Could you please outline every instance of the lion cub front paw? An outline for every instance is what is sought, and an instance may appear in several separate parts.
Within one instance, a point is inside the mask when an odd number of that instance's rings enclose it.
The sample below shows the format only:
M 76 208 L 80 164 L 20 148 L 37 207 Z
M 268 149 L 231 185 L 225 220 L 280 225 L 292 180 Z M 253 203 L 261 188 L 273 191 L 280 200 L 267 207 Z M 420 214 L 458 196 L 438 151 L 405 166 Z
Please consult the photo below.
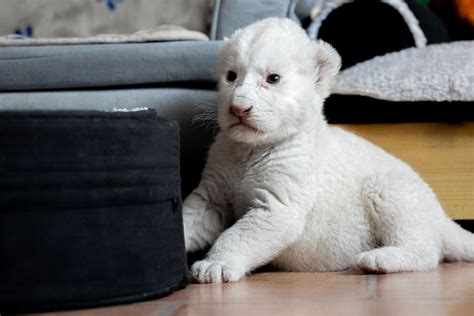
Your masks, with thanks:
M 194 263 L 191 269 L 192 277 L 193 275 L 194 280 L 200 283 L 211 283 L 234 282 L 240 280 L 245 274 L 245 270 L 241 268 L 236 264 L 229 264 L 218 261 L 206 260 L 202 260 Z

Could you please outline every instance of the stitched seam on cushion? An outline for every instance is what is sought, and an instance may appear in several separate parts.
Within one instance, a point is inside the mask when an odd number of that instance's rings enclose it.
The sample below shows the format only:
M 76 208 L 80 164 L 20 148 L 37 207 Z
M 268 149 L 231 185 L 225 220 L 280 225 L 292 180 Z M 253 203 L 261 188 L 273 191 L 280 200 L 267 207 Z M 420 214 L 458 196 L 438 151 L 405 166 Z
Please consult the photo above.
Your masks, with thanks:
M 76 173 L 87 172 L 94 172 L 101 171 L 105 172 L 112 171 L 129 171 L 127 170 L 135 171 L 142 170 L 146 171 L 155 170 L 159 171 L 168 170 L 179 170 L 179 166 L 174 166 L 172 167 L 131 167 L 109 168 L 85 169 L 43 169 L 45 168 L 37 169 L 29 169 L 19 168 L 13 169 L 9 168 L 7 172 L 17 172 L 19 171 L 31 173 L 32 172 L 72 172 Z M 0 163 L 5 163 L 5 161 L 0 160 Z M 0 173 L 2 172 L 2 168 L 0 168 Z
M 0 185 L 3 192 L 8 192 L 26 190 L 48 191 L 61 190 L 68 190 L 72 191 L 86 188 L 87 190 L 81 190 L 81 192 L 86 191 L 97 189 L 115 189 L 119 188 L 123 189 L 128 188 L 128 189 L 141 188 L 153 186 L 158 185 L 161 187 L 171 187 L 181 183 L 177 177 L 174 181 L 158 182 L 145 183 L 141 184 L 130 185 L 126 184 L 120 185 L 113 185 L 105 184 L 101 185 L 91 184 L 73 185 L 55 184 L 43 186 L 39 185 L 34 185 L 30 186 L 26 185 L 19 186 L 15 188 Z
M 90 206 L 85 206 L 77 208 L 64 206 L 60 207 L 46 206 L 41 206 L 37 208 L 19 209 L 8 211 L 0 209 L 0 214 L 11 213 L 34 212 L 40 212 L 63 211 L 71 211 L 84 210 L 91 211 L 95 209 L 125 208 L 128 207 L 153 206 L 153 205 L 162 204 L 166 202 L 171 202 L 176 199 L 180 198 L 177 193 L 176 195 L 171 195 L 172 197 L 163 198 L 162 200 L 158 200 L 146 203 L 133 203 L 112 205 L 108 205 L 96 206 L 98 205 Z M 172 208 L 169 209 L 172 210 Z

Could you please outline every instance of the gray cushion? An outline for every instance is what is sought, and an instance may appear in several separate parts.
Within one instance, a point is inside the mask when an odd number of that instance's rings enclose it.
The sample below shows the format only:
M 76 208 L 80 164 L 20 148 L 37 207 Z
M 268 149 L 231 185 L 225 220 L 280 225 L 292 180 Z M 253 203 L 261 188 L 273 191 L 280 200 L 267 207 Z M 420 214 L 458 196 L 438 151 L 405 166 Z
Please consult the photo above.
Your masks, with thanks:
M 295 0 L 238 0 L 216 0 L 215 3 L 211 28 L 210 38 L 213 40 L 221 40 L 225 37 L 230 37 L 235 30 L 267 17 L 288 17 L 290 14 L 290 10 L 294 9 L 292 5 Z
M 0 47 L 0 91 L 77 88 L 148 84 L 178 83 L 187 82 L 214 82 L 215 69 L 220 42 L 207 42 L 184 41 L 180 42 L 171 42 L 132 44 L 88 45 L 24 47 Z

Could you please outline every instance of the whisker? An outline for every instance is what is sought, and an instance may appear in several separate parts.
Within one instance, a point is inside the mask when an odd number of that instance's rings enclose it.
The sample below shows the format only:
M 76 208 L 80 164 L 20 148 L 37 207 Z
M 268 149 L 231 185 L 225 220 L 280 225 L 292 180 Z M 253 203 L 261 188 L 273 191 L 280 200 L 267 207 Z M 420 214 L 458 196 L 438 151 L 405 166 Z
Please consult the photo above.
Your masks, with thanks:
M 197 103 L 194 111 L 195 113 L 192 123 L 197 124 L 201 127 L 211 130 L 216 133 L 219 127 L 217 121 L 217 106 L 215 103 L 202 101 Z

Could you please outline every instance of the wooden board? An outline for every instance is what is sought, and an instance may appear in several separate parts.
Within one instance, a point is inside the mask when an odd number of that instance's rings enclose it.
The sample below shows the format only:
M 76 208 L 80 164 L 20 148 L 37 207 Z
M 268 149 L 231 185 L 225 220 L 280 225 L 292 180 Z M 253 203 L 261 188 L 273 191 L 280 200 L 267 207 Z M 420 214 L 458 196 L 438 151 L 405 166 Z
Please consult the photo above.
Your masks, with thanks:
M 162 299 L 135 304 L 87 310 L 42 314 L 42 316 L 137 316 L 184 316 L 188 315 L 205 316 L 254 316 L 333 315 L 363 316 L 378 315 L 424 315 L 428 316 L 457 315 L 474 315 L 474 263 L 458 263 L 456 264 L 444 264 L 437 268 L 424 272 L 412 272 L 381 275 L 366 275 L 354 272 L 322 273 L 257 273 L 236 283 L 218 284 L 192 284 L 185 289 Z
M 454 219 L 474 219 L 474 122 L 468 122 L 457 124 L 430 123 L 384 124 L 340 125 L 340 127 L 350 130 L 376 144 L 411 165 L 431 186 L 437 195 L 447 213 Z

